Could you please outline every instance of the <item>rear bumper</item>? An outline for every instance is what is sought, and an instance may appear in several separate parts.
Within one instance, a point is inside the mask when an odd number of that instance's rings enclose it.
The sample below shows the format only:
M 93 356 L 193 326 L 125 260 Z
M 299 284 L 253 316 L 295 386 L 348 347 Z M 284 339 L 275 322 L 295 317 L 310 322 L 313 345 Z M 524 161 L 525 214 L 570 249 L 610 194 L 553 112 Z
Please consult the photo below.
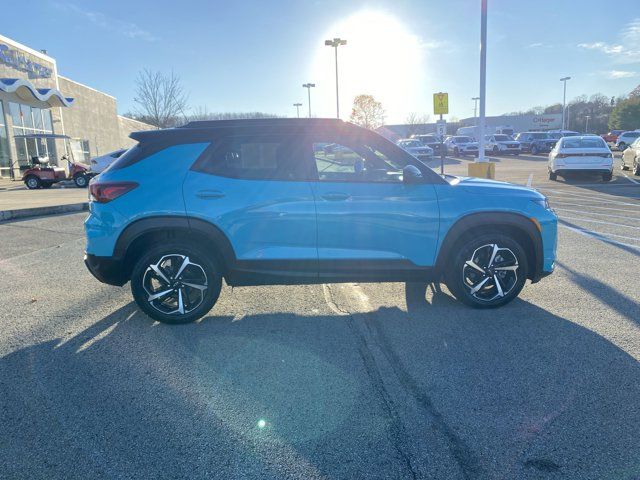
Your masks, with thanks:
M 122 260 L 111 257 L 103 257 L 90 254 L 85 254 L 84 259 L 85 264 L 94 277 L 101 282 L 111 285 L 118 286 L 124 285 L 128 280 L 127 271 Z
M 613 166 L 609 167 L 597 166 L 591 167 L 584 165 L 579 165 L 573 166 L 565 165 L 559 168 L 552 169 L 553 173 L 561 175 L 569 173 L 576 173 L 580 172 L 598 174 L 608 174 L 613 172 Z

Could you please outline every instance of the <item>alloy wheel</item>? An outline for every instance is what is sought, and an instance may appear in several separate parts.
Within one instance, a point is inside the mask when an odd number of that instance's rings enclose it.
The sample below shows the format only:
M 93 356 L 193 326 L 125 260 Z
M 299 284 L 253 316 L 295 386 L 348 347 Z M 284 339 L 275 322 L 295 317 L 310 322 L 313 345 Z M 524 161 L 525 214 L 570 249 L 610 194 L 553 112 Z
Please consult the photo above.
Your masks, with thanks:
M 465 262 L 462 270 L 463 282 L 468 289 L 471 296 L 480 301 L 488 302 L 508 295 L 518 282 L 517 272 L 519 267 L 516 255 L 508 248 L 504 248 L 495 243 L 481 246 L 474 251 L 470 259 Z
M 205 271 L 199 264 L 192 262 L 188 256 L 177 254 L 169 254 L 163 256 L 154 264 L 148 266 L 142 278 L 142 285 L 147 295 L 147 303 L 157 311 L 166 315 L 183 315 L 191 312 L 201 305 L 204 300 L 206 291 L 208 287 L 208 281 Z

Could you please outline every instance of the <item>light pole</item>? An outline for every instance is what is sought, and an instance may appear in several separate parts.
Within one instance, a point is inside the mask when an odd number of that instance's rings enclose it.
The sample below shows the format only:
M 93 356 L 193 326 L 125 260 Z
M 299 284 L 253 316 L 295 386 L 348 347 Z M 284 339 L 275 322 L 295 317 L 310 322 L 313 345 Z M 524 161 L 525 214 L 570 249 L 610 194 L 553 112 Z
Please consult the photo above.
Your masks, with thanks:
M 560 79 L 563 83 L 563 99 L 562 120 L 562 130 L 565 130 L 565 122 L 566 102 L 566 82 L 572 78 L 568 76 Z
M 311 117 L 311 110 L 310 89 L 316 86 L 312 83 L 307 83 L 302 85 L 303 87 L 308 89 L 308 115 L 310 119 Z
M 485 131 L 486 92 L 486 66 L 487 44 L 487 0 L 482 0 L 481 5 L 481 43 L 480 47 L 481 51 L 480 66 L 480 93 L 479 91 L 480 105 L 479 132 L 479 147 L 478 162 L 486 162 L 484 147 L 485 141 L 484 135 Z
M 590 116 L 588 115 L 586 115 L 585 129 L 585 133 L 588 133 L 588 127 Z
M 346 45 L 347 41 L 343 39 L 337 38 L 332 39 L 334 40 L 325 40 L 325 45 L 333 47 L 335 52 L 335 66 L 336 88 L 336 118 L 340 118 L 339 115 L 339 99 L 338 76 L 338 47 L 341 45 Z
M 470 99 L 474 101 L 474 118 L 477 122 L 477 107 L 478 101 L 481 99 L 478 97 L 473 97 Z
M 295 103 L 292 105 L 296 107 L 297 117 L 298 118 L 300 118 L 299 109 L 300 106 L 302 106 L 302 103 Z

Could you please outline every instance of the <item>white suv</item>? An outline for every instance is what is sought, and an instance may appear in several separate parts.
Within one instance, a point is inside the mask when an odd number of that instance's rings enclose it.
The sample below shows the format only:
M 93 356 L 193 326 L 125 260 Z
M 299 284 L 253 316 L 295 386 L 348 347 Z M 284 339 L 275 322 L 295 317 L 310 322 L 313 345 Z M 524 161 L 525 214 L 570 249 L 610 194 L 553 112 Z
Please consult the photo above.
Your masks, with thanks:
M 451 154 L 455 156 L 464 155 L 472 155 L 477 156 L 479 151 L 477 142 L 472 137 L 466 136 L 451 136 L 445 140 L 444 144 L 446 149 L 447 154 Z
M 506 154 L 518 155 L 521 151 L 521 144 L 508 135 L 504 134 L 485 135 L 485 153 L 492 153 L 495 155 L 499 154 L 508 155 Z

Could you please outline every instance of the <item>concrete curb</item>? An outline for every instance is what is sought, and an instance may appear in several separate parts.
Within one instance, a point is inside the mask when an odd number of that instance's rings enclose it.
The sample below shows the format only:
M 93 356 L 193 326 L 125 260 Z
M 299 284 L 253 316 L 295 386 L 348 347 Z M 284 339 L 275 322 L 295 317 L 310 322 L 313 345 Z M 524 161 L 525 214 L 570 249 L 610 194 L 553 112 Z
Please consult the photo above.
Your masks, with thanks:
M 84 211 L 88 210 L 89 206 L 88 202 L 84 202 L 82 203 L 59 205 L 9 210 L 0 211 L 0 223 L 5 221 L 32 217 L 39 216 L 52 215 Z

